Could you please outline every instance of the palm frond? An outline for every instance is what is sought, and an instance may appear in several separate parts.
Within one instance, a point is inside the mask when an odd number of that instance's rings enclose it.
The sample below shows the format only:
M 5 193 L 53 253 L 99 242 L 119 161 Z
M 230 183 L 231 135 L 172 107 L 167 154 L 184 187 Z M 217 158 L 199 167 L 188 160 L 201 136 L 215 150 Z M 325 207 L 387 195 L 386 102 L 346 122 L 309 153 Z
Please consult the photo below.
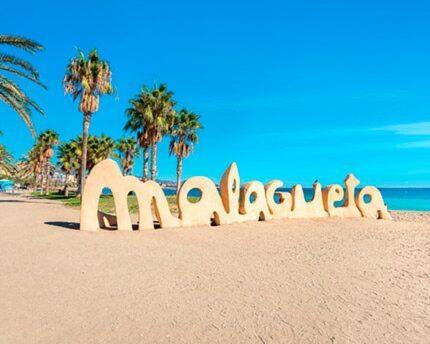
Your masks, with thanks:
M 169 147 L 169 154 L 174 155 L 181 158 L 186 157 L 193 151 L 194 145 L 198 142 L 198 138 L 197 131 L 203 127 L 199 121 L 200 116 L 192 112 L 182 108 L 176 116 L 173 124 L 170 130 L 171 140 Z
M 36 78 L 32 75 L 7 65 L 3 64 L 0 63 L 0 70 L 2 70 L 21 77 L 29 80 L 35 83 L 45 89 L 46 89 L 46 86 L 37 78 Z
M 38 78 L 39 74 L 37 70 L 32 66 L 32 64 L 25 60 L 8 54 L 1 53 L 0 56 L 0 63 L 3 64 L 9 64 L 20 67 L 28 72 L 33 75 L 34 78 Z
M 10 96 L 15 98 L 18 102 L 23 104 L 30 111 L 30 107 L 32 108 L 41 114 L 44 114 L 44 112 L 36 102 L 29 97 L 22 91 L 18 85 L 11 80 L 1 75 L 0 76 L 0 88 L 1 88 L 6 92 L 8 92 Z
M 21 36 L 15 35 L 0 35 L 0 44 L 8 45 L 11 46 L 22 49 L 26 51 L 31 53 L 35 53 L 42 50 L 43 46 L 39 43 L 38 42 Z
M 13 163 L 13 158 L 11 154 L 9 153 L 4 145 L 0 144 L 0 175 L 10 175 L 15 171 L 15 167 Z
M 35 132 L 31 117 L 32 109 L 42 114 L 44 113 L 39 105 L 22 91 L 20 87 L 2 73 L 0 73 L 0 100 L 10 107 L 23 119 L 33 136 L 35 136 Z M 25 60 L 6 53 L 0 53 L 0 72 L 5 72 L 29 80 L 42 87 L 46 88 L 39 79 L 39 72 L 33 67 L 31 63 Z M 27 38 L 15 35 L 0 35 L 0 45 L 4 45 L 21 49 L 31 53 L 35 53 L 42 50 L 42 46 L 35 41 Z
M 66 68 L 66 73 L 63 80 L 63 86 L 65 94 L 72 94 L 74 100 L 80 98 L 79 110 L 85 113 L 93 113 L 98 110 L 99 98 L 101 95 L 108 94 L 112 94 L 113 90 L 112 81 L 112 74 L 108 62 L 100 59 L 97 50 L 92 49 L 90 52 L 87 59 L 83 52 L 79 50 L 77 55 L 71 60 Z
M 0 86 L 0 100 L 1 100 L 14 109 L 25 123 L 29 129 L 33 137 L 34 135 L 35 137 L 35 131 L 34 126 L 31 120 L 31 112 L 27 104 L 20 102 L 12 96 L 11 97 L 10 92 L 9 92 Z

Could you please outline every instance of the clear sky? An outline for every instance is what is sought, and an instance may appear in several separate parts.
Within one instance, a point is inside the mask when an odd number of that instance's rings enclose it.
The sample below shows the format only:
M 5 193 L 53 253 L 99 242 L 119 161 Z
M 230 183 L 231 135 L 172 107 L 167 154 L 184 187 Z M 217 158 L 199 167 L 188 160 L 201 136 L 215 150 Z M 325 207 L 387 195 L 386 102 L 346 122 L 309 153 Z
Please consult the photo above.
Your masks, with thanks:
M 93 115 L 90 132 L 96 134 L 105 133 L 115 138 L 121 137 L 128 100 L 137 93 L 142 85 L 165 82 L 174 91 L 177 103 L 200 114 L 204 127 L 193 155 L 184 162 L 184 176 L 205 175 L 217 180 L 231 160 L 238 163 L 242 181 L 256 179 L 263 181 L 278 178 L 289 184 L 299 182 L 309 186 L 317 177 L 323 184 L 341 182 L 348 172 L 354 172 L 363 183 L 381 186 L 430 186 L 430 3 L 426 1 L 240 1 L 88 1 L 80 0 L 68 1 L 24 0 L 18 3 L 2 4 L 0 32 L 23 35 L 40 41 L 46 48 L 43 52 L 31 58 L 50 90 L 44 91 L 22 83 L 46 111 L 46 117 L 34 116 L 37 131 L 53 127 L 64 141 L 81 133 L 82 117 L 71 97 L 64 97 L 61 83 L 67 63 L 78 47 L 87 51 L 94 46 L 111 65 L 117 96 L 101 98 L 100 112 Z M 2 142 L 19 158 L 31 147 L 33 141 L 21 119 L 4 105 L 0 103 Z M 160 178 L 175 179 L 175 159 L 167 154 L 168 138 L 160 146 L 159 166 Z M 135 174 L 142 174 L 142 162 L 140 158 L 135 164 Z

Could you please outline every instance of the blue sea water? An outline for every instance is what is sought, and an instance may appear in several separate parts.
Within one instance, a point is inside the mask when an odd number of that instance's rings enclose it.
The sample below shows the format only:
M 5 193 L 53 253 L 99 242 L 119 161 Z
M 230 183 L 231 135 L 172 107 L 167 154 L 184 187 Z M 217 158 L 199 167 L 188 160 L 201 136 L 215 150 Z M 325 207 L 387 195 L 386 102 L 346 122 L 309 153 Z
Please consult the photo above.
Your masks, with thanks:
M 389 210 L 405 210 L 426 211 L 430 211 L 430 188 L 379 188 L 382 194 L 384 201 L 388 207 Z M 311 200 L 313 195 L 313 190 L 310 188 L 305 188 L 304 192 L 306 200 Z M 172 195 L 176 194 L 174 189 L 165 188 L 164 191 L 166 195 Z M 194 189 L 190 191 L 189 196 L 200 196 L 198 190 Z M 290 191 L 290 189 L 282 188 L 278 191 Z M 103 193 L 109 193 L 105 189 Z
M 390 210 L 409 210 L 426 211 L 430 211 L 430 188 L 380 188 L 383 197 L 386 204 Z

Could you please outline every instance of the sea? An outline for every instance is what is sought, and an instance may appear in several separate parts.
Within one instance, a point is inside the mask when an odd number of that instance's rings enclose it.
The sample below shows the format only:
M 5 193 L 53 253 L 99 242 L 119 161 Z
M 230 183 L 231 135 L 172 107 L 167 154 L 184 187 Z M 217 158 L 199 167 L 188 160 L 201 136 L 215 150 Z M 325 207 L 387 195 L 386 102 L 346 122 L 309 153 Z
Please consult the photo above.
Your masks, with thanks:
M 430 188 L 379 188 L 382 194 L 385 203 L 388 207 L 389 210 L 398 210 L 421 211 L 430 211 Z M 305 197 L 307 201 L 311 200 L 313 196 L 313 192 L 312 188 L 304 188 Z M 192 189 L 188 195 L 192 197 L 200 197 L 200 192 L 196 189 Z M 171 188 L 165 188 L 164 191 L 166 195 L 175 195 L 175 189 Z M 110 194 L 110 189 L 104 189 L 102 194 Z M 279 188 L 278 191 L 291 191 L 287 188 Z M 335 205 L 340 206 L 343 202 L 339 202 Z
M 386 204 L 390 210 L 405 210 L 426 211 L 430 211 L 430 188 L 380 188 L 383 198 Z

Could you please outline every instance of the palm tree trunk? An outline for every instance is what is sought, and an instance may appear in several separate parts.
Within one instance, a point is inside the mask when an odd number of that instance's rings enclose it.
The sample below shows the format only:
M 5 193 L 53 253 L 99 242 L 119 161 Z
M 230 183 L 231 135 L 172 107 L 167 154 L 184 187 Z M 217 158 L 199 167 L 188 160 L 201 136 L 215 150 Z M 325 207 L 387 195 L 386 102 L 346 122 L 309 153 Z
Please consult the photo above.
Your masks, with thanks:
M 128 161 L 126 169 L 126 175 L 133 175 L 133 166 L 130 161 Z
M 148 147 L 144 147 L 143 150 L 143 177 L 142 179 L 144 182 L 148 180 L 149 170 L 149 154 Z
M 63 191 L 63 195 L 67 197 L 68 197 L 69 192 L 68 183 L 69 177 L 69 173 L 66 173 L 65 177 L 65 181 Z
M 49 194 L 49 190 L 50 174 L 50 164 L 49 160 L 47 160 L 46 165 L 45 171 L 46 175 L 46 180 L 45 191 L 45 195 L 47 195 Z
M 39 180 L 40 184 L 40 193 L 44 193 L 43 192 L 44 178 L 45 180 L 43 168 L 41 168 L 40 176 Z
M 143 173 L 144 181 L 150 180 L 149 179 L 149 147 L 145 147 L 143 153 L 144 159 L 143 159 L 144 164 L 144 168 Z
M 44 163 L 42 163 L 40 175 L 40 194 L 42 194 L 44 193 L 44 189 L 46 174 L 45 167 Z
M 176 194 L 178 194 L 181 186 L 182 167 L 182 157 L 178 157 L 177 160 L 177 179 Z
M 128 150 L 125 154 L 125 162 L 124 175 L 129 175 L 129 174 L 131 170 L 130 156 L 128 152 Z
M 82 195 L 85 185 L 85 177 L 87 166 L 87 145 L 89 129 L 91 114 L 91 113 L 87 112 L 89 113 L 84 113 L 83 129 L 82 138 L 82 153 L 80 171 L 80 183 L 78 189 L 78 195 Z
M 80 170 L 78 174 L 75 174 L 76 180 L 77 189 L 76 192 L 78 196 L 78 193 L 80 185 Z
M 130 175 L 132 176 L 133 174 L 133 165 L 131 165 L 129 164 L 127 168 L 127 173 L 125 174 Z
M 127 172 L 127 167 L 125 162 L 123 160 L 121 164 L 122 166 L 121 165 L 122 171 L 122 175 L 125 176 L 126 176 Z
M 157 176 L 157 161 L 156 163 L 157 157 L 157 145 L 156 143 L 151 145 L 151 180 L 155 181 Z
M 41 179 L 41 173 L 36 173 L 35 177 L 34 192 L 37 192 L 38 187 L 39 183 L 39 182 Z

